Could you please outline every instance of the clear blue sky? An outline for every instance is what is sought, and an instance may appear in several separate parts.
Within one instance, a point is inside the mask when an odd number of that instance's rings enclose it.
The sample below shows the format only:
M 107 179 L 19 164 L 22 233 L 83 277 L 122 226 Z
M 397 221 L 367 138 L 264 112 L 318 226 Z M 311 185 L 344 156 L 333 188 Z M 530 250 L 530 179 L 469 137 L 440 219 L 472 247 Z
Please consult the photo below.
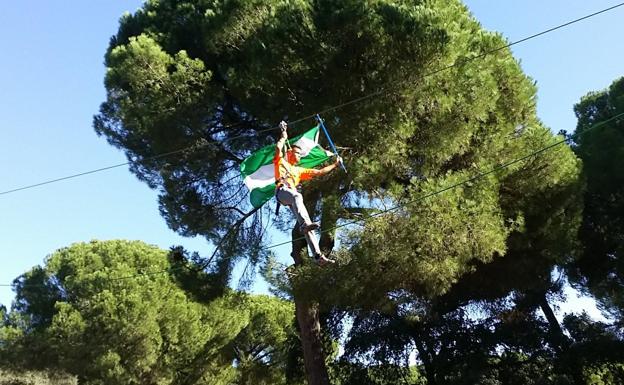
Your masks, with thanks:
M 105 97 L 103 56 L 111 36 L 116 32 L 119 18 L 125 11 L 135 11 L 143 2 L 136 0 L 69 0 L 65 1 L 24 1 L 6 2 L 0 15 L 0 49 L 3 59 L 0 63 L 0 175 L 0 192 L 84 171 L 124 162 L 124 155 L 96 136 L 92 128 L 92 118 Z M 42 263 L 46 255 L 69 244 L 94 239 L 137 239 L 165 248 L 180 243 L 191 250 L 207 253 L 210 249 L 204 240 L 181 238 L 168 229 L 158 211 L 156 193 L 137 180 L 124 166 L 116 169 L 11 194 L 0 195 L 0 283 L 9 283 L 17 276 L 35 265 Z M 525 72 L 536 80 L 538 85 L 538 112 L 543 121 L 555 131 L 562 129 L 573 130 L 576 122 L 571 108 L 585 92 L 606 88 L 614 79 L 624 74 L 621 38 L 624 34 L 624 6 L 608 13 L 514 47 L 513 52 L 521 61 Z M 500 31 L 512 42 L 550 27 L 615 4 L 618 0 L 564 0 L 536 1 L 468 0 L 467 4 L 486 29 Z M 0 287 L 0 303 L 10 305 L 13 295 L 9 287 Z M 590 303 L 572 300 L 572 307 L 578 310 Z

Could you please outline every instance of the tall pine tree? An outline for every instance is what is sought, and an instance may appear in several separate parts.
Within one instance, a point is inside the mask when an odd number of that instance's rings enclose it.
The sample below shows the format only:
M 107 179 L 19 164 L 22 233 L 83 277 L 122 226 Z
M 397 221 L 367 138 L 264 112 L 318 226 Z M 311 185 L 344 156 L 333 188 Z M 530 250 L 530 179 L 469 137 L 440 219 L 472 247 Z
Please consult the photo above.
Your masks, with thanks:
M 201 235 L 216 244 L 215 254 L 206 260 L 206 268 L 227 276 L 238 259 L 249 259 L 252 264 L 264 259 L 267 238 L 262 236 L 271 207 L 251 209 L 236 170 L 243 158 L 259 146 L 273 142 L 277 132 L 269 130 L 285 115 L 298 119 L 321 111 L 331 128 L 334 141 L 347 149 L 344 154 L 350 174 L 336 173 L 304 187 L 308 210 L 322 222 L 321 248 L 330 253 L 335 246 L 335 225 L 400 204 L 400 209 L 347 228 L 339 255 L 343 267 L 322 271 L 305 265 L 305 244 L 294 229 L 291 255 L 298 269 L 293 292 L 308 382 L 315 385 L 329 383 L 319 317 L 319 300 L 355 307 L 381 307 L 400 289 L 424 297 L 442 295 L 477 262 L 486 263 L 507 254 L 509 235 L 522 229 L 530 209 L 520 196 L 564 188 L 576 181 L 579 165 L 565 146 L 552 153 L 553 163 L 536 158 L 422 201 L 422 197 L 550 144 L 556 140 L 535 116 L 535 87 L 506 48 L 475 60 L 477 56 L 506 44 L 500 34 L 485 32 L 459 0 L 408 1 L 250 0 L 194 1 L 150 0 L 136 14 L 124 16 L 106 54 L 106 99 L 94 121 L 95 131 L 126 152 L 133 173 L 159 192 L 160 211 L 171 228 L 184 235 Z M 309 119 L 293 126 L 296 133 L 315 124 Z M 164 154 L 185 149 L 170 156 Z

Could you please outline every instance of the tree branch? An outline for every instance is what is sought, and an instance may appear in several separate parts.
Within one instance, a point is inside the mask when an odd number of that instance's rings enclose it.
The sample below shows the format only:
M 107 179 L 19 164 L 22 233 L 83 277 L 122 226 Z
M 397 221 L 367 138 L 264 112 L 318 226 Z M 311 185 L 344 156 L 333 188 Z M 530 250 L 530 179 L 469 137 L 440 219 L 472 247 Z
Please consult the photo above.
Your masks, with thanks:
M 340 218 L 352 218 L 356 217 L 369 216 L 380 212 L 380 209 L 371 208 L 349 207 L 344 207 L 342 211 L 338 214 Z
M 218 207 L 215 209 L 220 210 L 234 210 L 236 211 L 243 216 L 247 215 L 246 214 L 245 212 L 236 207 L 231 206 L 228 206 L 224 207 Z
M 201 266 L 197 271 L 201 271 L 208 267 L 216 255 L 219 251 L 226 239 L 231 235 L 233 231 L 238 229 L 245 221 L 248 218 L 256 212 L 261 208 L 261 206 L 256 208 L 245 214 L 240 218 L 234 224 L 220 240 L 212 254 L 209 258 L 206 263 Z

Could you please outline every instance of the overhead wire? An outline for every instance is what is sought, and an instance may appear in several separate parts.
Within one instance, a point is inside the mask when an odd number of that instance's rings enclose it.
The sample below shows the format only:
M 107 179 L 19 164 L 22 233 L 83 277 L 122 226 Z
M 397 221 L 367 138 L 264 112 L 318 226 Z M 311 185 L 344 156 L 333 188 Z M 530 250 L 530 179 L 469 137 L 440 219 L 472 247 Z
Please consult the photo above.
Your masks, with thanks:
M 58 182 L 108 170 L 132 164 L 137 161 L 129 161 L 84 172 L 74 174 L 33 184 L 0 192 L 0 195 L 4 195 L 41 186 Z M 192 145 L 181 149 L 168 152 L 144 158 L 140 161 L 149 161 L 167 157 L 187 151 L 198 146 Z M 242 134 L 237 136 L 228 138 L 228 141 L 247 136 L 247 135 Z M 258 133 L 269 131 L 275 129 L 272 127 L 267 129 L 256 131 Z M 227 127 L 229 128 L 240 125 L 240 122 Z M 207 145 L 208 143 L 200 145 L 200 147 Z
M 526 37 L 521 39 L 468 58 L 463 58 L 451 64 L 421 75 L 418 79 L 429 77 L 450 69 L 458 65 L 462 65 L 467 63 L 487 56 L 497 52 L 538 37 L 557 30 L 607 12 L 622 6 L 624 6 L 623 2 L 595 12 L 578 18 L 545 30 Z M 321 115 L 371 98 L 390 91 L 386 89 L 389 84 L 387 84 L 380 90 L 335 106 L 330 107 L 313 114 L 306 116 L 295 121 L 292 123 L 314 118 L 317 114 Z
M 380 211 L 363 218 L 360 218 L 320 231 L 322 233 L 331 231 L 351 225 L 364 222 L 415 203 L 440 194 L 458 187 L 475 181 L 486 176 L 497 172 L 516 164 L 537 156 L 570 140 L 570 138 L 565 138 L 520 157 L 512 160 L 495 167 L 487 171 L 481 172 L 461 181 L 430 193 L 425 194 L 416 198 L 396 206 L 386 209 Z M 129 279 L 146 276 L 173 272 L 181 268 L 179 267 L 132 275 L 108 278 L 107 280 L 114 281 Z M 624 112 L 594 124 L 583 131 L 583 134 L 620 118 L 624 118 Z M 274 244 L 260 248 L 266 250 L 292 243 L 306 238 L 303 237 L 292 239 L 292 240 Z M 8 287 L 13 286 L 12 284 L 0 284 L 0 287 Z
M 502 50 L 538 37 L 557 30 L 596 16 L 608 12 L 624 5 L 624 2 L 612 6 L 575 19 L 507 44 L 484 52 L 469 58 L 463 58 L 451 64 L 421 75 L 419 79 L 432 76 L 439 73 L 450 69 L 460 64 L 464 64 L 487 56 Z M 0 191 L 0 196 L 58 182 L 83 176 L 133 164 L 133 161 L 126 162 L 74 174 L 33 184 L 11 189 L 4 191 Z M 321 115 L 383 94 L 389 92 L 388 86 L 395 83 L 390 82 L 386 84 L 379 90 L 331 107 L 325 109 L 290 122 L 292 125 L 309 119 L 313 119 L 317 114 Z M 146 161 L 158 159 L 181 153 L 198 146 L 192 145 L 181 149 L 140 159 Z M 224 139 L 221 143 L 227 142 L 244 137 L 249 135 L 242 134 Z M 278 125 L 267 128 L 254 132 L 258 134 L 278 129 L 280 125 Z M 240 122 L 229 126 L 226 128 L 242 125 Z
M 322 231 L 320 233 L 327 232 L 372 219 L 378 216 L 397 210 L 401 208 L 443 193 L 491 174 L 495 173 L 513 165 L 534 157 L 548 150 L 570 141 L 568 137 L 554 143 L 539 149 L 529 154 L 500 165 L 486 171 L 478 173 L 471 177 L 436 191 L 422 195 L 414 199 L 393 207 L 379 211 L 364 218 L 359 218 Z M 600 122 L 583 131 L 586 132 L 608 123 L 619 118 L 624 118 L 624 112 Z M 304 237 L 294 239 L 268 246 L 265 249 L 270 249 L 297 241 L 305 239 Z
M 340 228 L 365 221 L 428 198 L 440 194 L 488 175 L 535 156 L 568 141 L 570 139 L 563 139 L 529 154 L 498 166 L 457 183 L 424 195 L 402 204 L 380 211 L 369 216 L 344 223 L 322 231 L 322 232 L 333 231 Z M 624 2 L 618 4 L 545 30 L 508 44 L 485 52 L 474 57 L 462 60 L 461 64 L 484 57 L 490 54 L 548 33 L 623 6 Z M 47 181 L 2 192 L 1 195 L 36 187 L 64 180 L 94 173 L 131 164 L 132 162 L 122 163 Z M 175 271 L 180 268 L 168 268 L 168 269 L 125 276 L 108 278 L 109 281 L 117 281 L 146 276 L 168 273 Z M 384 89 L 321 111 L 317 114 L 323 114 L 372 97 L 385 93 Z M 183 149 L 173 151 L 143 159 L 150 160 L 168 156 L 182 152 L 194 147 L 190 146 Z M 587 128 L 585 132 L 624 116 L 624 112 Z M 421 78 L 431 76 L 454 67 L 460 63 L 456 62 L 452 64 L 421 76 Z M 303 237 L 267 246 L 263 249 L 270 249 L 305 239 Z M 294 124 L 315 117 L 316 113 L 290 122 Z M 277 126 L 257 131 L 256 134 L 280 128 L 278 124 Z M 234 137 L 227 138 L 226 142 L 248 135 L 239 135 Z M 12 287 L 14 284 L 0 284 L 0 287 Z

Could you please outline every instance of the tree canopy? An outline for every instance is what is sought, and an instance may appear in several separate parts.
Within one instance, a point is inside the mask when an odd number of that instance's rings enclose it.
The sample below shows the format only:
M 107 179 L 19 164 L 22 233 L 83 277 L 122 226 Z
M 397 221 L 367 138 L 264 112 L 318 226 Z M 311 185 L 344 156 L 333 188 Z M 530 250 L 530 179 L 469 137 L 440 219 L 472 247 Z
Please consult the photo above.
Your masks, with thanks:
M 245 255 L 255 260 L 263 232 L 261 213 L 249 218 L 242 214 L 249 208 L 236 167 L 248 152 L 273 139 L 267 130 L 284 115 L 298 117 L 372 94 L 379 96 L 324 113 L 337 143 L 350 149 L 345 155 L 352 171 L 349 175 L 335 175 L 306 189 L 326 230 L 377 202 L 402 206 L 400 210 L 364 224 L 365 230 L 351 232 L 351 256 L 362 279 L 381 276 L 375 272 L 387 260 L 390 268 L 410 276 L 396 277 L 389 271 L 381 275 L 391 282 L 381 293 L 408 286 L 427 296 L 444 293 L 462 275 L 472 270 L 472 261 L 488 262 L 507 253 L 511 236 L 524 230 L 533 203 L 536 216 L 540 202 L 576 183 L 580 166 L 566 146 L 427 200 L 407 203 L 553 143 L 555 139 L 535 116 L 535 88 L 507 49 L 476 60 L 469 59 L 506 43 L 498 34 L 483 31 L 460 2 L 273 1 L 238 1 L 211 2 L 149 1 L 135 14 L 122 17 L 118 34 L 113 38 L 106 57 L 108 97 L 95 119 L 95 130 L 128 154 L 133 172 L 160 192 L 161 212 L 171 227 L 185 235 L 201 234 L 221 246 L 217 259 L 229 265 Z M 430 71 L 455 63 L 449 70 L 425 77 Z M 189 149 L 173 157 L 157 156 L 183 148 Z M 380 242 L 389 247 L 375 250 Z
M 574 108 L 578 121 L 576 129 L 572 136 L 575 152 L 583 161 L 583 167 L 586 189 L 584 196 L 584 210 L 580 236 L 582 251 L 579 259 L 570 265 L 569 272 L 573 280 L 599 300 L 604 309 L 620 320 L 624 314 L 624 185 L 624 124 L 622 118 L 616 119 L 618 115 L 624 113 L 624 78 L 616 79 L 606 90 L 587 93 Z
M 614 384 L 624 381 L 623 309 L 624 177 L 620 171 L 624 161 L 624 79 L 616 80 L 607 90 L 589 93 L 574 107 L 579 123 L 573 135 L 555 135 L 536 116 L 536 83 L 524 73 L 500 34 L 484 30 L 460 0 L 147 0 L 137 12 L 123 16 L 105 54 L 107 96 L 94 120 L 94 130 L 127 155 L 132 173 L 158 193 L 160 213 L 170 228 L 184 236 L 202 236 L 214 246 L 209 256 L 174 247 L 167 251 L 136 241 L 94 241 L 61 248 L 14 281 L 16 298 L 10 311 L 0 306 L 0 364 L 12 381 L 58 381 L 91 384 L 377 384 L 549 384 Z M 302 186 L 310 216 L 321 222 L 321 248 L 339 263 L 322 269 L 308 262 L 305 244 L 289 213 L 274 215 L 274 202 L 254 210 L 238 171 L 243 159 L 258 148 L 275 143 L 278 121 L 289 120 L 291 137 L 310 129 L 320 112 L 350 171 L 335 172 Z M 578 289 L 597 298 L 614 322 L 595 322 L 586 313 L 568 315 L 560 322 L 555 313 L 566 277 Z M 253 271 L 259 267 L 278 298 L 236 292 L 228 287 L 235 264 L 242 261 Z M 277 230 L 289 234 L 293 267 L 286 269 L 268 247 Z
M 118 383 L 133 384 L 211 384 L 250 383 L 247 377 L 261 383 L 284 383 L 288 351 L 286 341 L 294 334 L 292 305 L 266 296 L 250 297 L 242 293 L 228 293 L 206 304 L 195 302 L 170 278 L 167 252 L 140 242 L 120 241 L 92 241 L 61 249 L 47 258 L 45 266 L 34 268 L 15 281 L 16 299 L 11 315 L 16 321 L 8 320 L 2 330 L 2 355 L 4 360 L 28 368 L 57 368 L 74 375 L 83 383 L 92 384 Z M 232 365 L 235 359 L 239 362 L 237 367 Z

